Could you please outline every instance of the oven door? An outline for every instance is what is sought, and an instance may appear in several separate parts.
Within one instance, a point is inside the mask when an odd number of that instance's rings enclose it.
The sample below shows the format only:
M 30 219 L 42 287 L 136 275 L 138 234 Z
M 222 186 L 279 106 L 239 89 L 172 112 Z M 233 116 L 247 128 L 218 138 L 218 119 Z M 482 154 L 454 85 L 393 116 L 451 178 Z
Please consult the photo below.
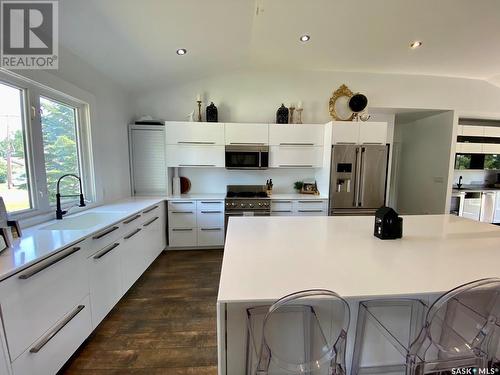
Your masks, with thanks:
M 226 169 L 264 169 L 268 168 L 268 146 L 226 146 L 225 153 L 225 165 Z
M 260 211 L 245 211 L 229 212 L 225 212 L 225 234 L 228 234 L 227 233 L 229 218 L 232 217 L 252 216 L 257 217 L 266 216 L 270 216 L 270 211 L 266 211 L 262 210 Z

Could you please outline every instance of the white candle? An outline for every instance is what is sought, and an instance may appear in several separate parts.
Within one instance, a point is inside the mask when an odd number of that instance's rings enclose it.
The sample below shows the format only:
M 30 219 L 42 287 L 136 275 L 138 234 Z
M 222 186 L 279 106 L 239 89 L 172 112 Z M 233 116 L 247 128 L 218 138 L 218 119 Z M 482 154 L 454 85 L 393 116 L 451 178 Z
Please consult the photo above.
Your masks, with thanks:
M 197 94 L 197 99 L 196 100 L 201 102 L 202 101 L 201 98 L 201 94 Z
M 302 101 L 299 101 L 297 107 L 298 109 L 302 109 Z
M 290 103 L 289 108 L 295 108 L 294 103 Z

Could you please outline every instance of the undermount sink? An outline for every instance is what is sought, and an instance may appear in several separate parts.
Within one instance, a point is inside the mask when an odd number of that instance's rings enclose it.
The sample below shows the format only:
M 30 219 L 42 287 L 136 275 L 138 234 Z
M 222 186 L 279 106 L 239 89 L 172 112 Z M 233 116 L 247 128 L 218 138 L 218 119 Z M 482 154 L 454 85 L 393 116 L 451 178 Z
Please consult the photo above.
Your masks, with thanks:
M 123 215 L 123 213 L 113 212 L 99 212 L 97 213 L 87 213 L 76 216 L 64 218 L 56 223 L 48 225 L 39 229 L 43 230 L 84 230 L 105 223 L 111 223 L 115 220 L 119 220 Z

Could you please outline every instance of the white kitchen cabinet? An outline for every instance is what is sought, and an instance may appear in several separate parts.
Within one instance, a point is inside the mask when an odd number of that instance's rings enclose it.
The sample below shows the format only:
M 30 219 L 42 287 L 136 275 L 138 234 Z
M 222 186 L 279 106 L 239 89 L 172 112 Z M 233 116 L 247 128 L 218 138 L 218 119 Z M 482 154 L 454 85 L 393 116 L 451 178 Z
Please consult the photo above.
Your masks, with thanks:
M 476 196 L 478 197 L 470 198 L 465 198 L 464 201 L 462 215 L 465 219 L 466 218 L 478 221 L 480 220 L 480 214 L 481 210 L 482 200 L 480 195 Z
M 185 144 L 196 145 L 225 145 L 224 134 L 224 124 L 220 123 L 204 123 L 182 122 L 166 122 L 165 127 L 166 145 L 173 145 Z
M 500 137 L 500 126 L 485 126 L 484 129 L 484 136 L 487 137 Z
M 495 210 L 493 222 L 496 223 L 500 223 L 500 192 L 498 192 L 496 193 Z
M 169 246 L 175 248 L 180 247 L 178 248 L 187 247 L 192 248 L 197 247 L 198 242 L 197 241 L 197 228 L 169 228 Z
M 223 225 L 219 227 L 211 227 L 203 228 L 205 227 L 198 228 L 197 239 L 197 245 L 200 247 L 205 247 L 222 246 L 224 243 L 224 230 Z
M 92 324 L 94 329 L 111 310 L 120 299 L 124 292 L 122 282 L 122 274 L 121 259 L 126 255 L 122 251 L 122 247 L 120 242 L 113 242 L 89 257 L 87 263 L 89 278 L 90 294 L 92 303 L 91 307 L 92 313 Z
M 167 167 L 225 167 L 225 147 L 223 146 L 197 145 L 189 144 L 181 144 L 177 145 L 166 145 L 166 163 Z
M 490 191 L 481 193 L 481 202 L 480 221 L 482 222 L 493 223 L 495 214 L 496 206 L 496 198 L 497 194 L 493 191 Z
M 316 124 L 312 125 L 304 124 L 271 124 L 269 127 L 269 144 L 276 146 L 323 146 L 325 126 Z
M 464 125 L 458 125 L 460 126 L 459 131 L 460 135 L 465 136 L 479 136 L 481 137 L 485 135 L 484 126 Z
M 500 142 L 499 144 L 491 143 L 486 143 L 482 145 L 482 152 L 485 154 L 496 154 L 496 155 L 500 154 Z
M 140 195 L 145 195 L 164 194 L 166 191 L 166 180 L 165 143 L 164 126 L 155 126 L 129 125 L 129 140 L 132 188 L 133 194 Z
M 269 142 L 269 124 L 263 124 L 225 123 L 225 145 L 240 145 L 244 144 L 257 145 L 267 145 Z
M 359 136 L 359 144 L 381 144 L 385 145 L 387 142 L 388 124 L 385 122 L 360 122 L 359 125 L 360 129 Z
M 332 122 L 332 144 L 358 144 L 359 140 L 360 130 L 359 123 L 355 122 Z
M 271 203 L 271 215 L 274 216 L 292 216 L 293 214 L 293 201 L 291 200 L 272 200 Z
M 220 210 L 202 210 L 197 212 L 197 226 L 200 228 L 223 228 L 224 224 L 224 212 Z
M 294 201 L 294 215 L 299 216 L 328 216 L 328 201 L 323 199 L 314 199 L 300 200 L 301 199 Z
M 468 154 L 466 153 L 482 153 L 483 151 L 483 144 L 479 143 L 457 143 L 457 152 Z
M 12 361 L 17 358 L 31 345 L 61 319 L 89 293 L 85 253 L 82 247 L 85 246 L 85 241 L 80 244 L 73 245 L 3 281 L 0 287 L 0 299 L 4 328 Z
M 30 374 L 45 375 L 52 375 L 57 373 L 58 371 L 77 349 L 88 336 L 92 330 L 90 302 L 89 296 L 87 295 L 73 306 L 65 311 L 64 315 L 39 338 L 17 358 L 13 361 L 12 366 L 14 375 L 26 375 Z M 58 298 L 46 298 L 52 302 Z
M 195 228 L 197 225 L 196 221 L 197 215 L 195 210 L 191 211 L 179 210 L 174 211 L 169 211 L 168 216 L 169 228 Z
M 270 146 L 270 167 L 275 168 L 318 168 L 322 167 L 323 159 L 323 147 L 319 146 Z
M 137 227 L 129 231 L 123 238 L 121 245 L 121 250 L 123 254 L 122 259 L 122 281 L 124 288 L 123 292 L 125 293 L 137 280 L 140 277 L 147 267 L 145 266 L 147 257 L 146 254 L 146 238 L 142 227 Z
M 387 144 L 388 124 L 385 122 L 332 122 L 332 144 Z

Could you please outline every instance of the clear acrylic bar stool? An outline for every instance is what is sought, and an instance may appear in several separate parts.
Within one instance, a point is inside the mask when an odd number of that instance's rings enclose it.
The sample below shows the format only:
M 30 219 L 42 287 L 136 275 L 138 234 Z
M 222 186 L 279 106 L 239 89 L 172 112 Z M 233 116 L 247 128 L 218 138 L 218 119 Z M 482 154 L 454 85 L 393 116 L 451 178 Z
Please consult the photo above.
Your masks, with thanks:
M 260 306 L 247 309 L 247 342 L 246 375 L 297 374 L 324 375 L 345 375 L 345 345 L 350 319 L 350 311 L 347 302 L 331 290 L 313 289 L 290 294 L 280 299 L 270 306 Z
M 418 322 L 419 316 L 425 307 L 423 303 L 415 300 L 371 301 L 359 303 L 358 325 L 351 372 L 353 375 L 364 374 L 396 374 L 415 375 L 452 373 L 452 369 L 490 369 L 498 363 L 498 347 L 500 332 L 500 279 L 493 278 L 475 281 L 455 288 L 439 297 L 426 312 L 421 329 L 410 328 L 407 340 L 402 339 L 401 333 L 388 327 L 389 321 L 384 316 L 392 307 L 405 305 L 410 307 L 413 318 L 409 321 Z M 375 347 L 366 345 L 364 331 L 370 326 L 377 328 L 373 332 L 378 332 L 383 340 L 390 343 L 400 354 L 400 361 L 388 364 L 362 365 L 364 356 L 370 356 L 370 351 L 376 351 Z

